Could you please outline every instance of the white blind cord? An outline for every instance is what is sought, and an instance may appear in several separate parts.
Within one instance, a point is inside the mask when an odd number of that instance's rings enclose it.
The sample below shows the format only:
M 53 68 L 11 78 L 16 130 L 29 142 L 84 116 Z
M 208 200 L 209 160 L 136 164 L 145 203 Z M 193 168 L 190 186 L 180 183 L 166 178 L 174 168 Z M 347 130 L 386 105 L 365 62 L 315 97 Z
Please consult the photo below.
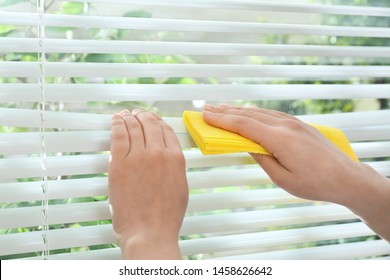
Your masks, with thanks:
M 41 180 L 42 198 L 42 216 L 43 220 L 42 227 L 42 235 L 44 246 L 42 252 L 43 259 L 47 259 L 50 253 L 49 251 L 48 230 L 49 232 L 48 194 L 47 160 L 46 148 L 45 129 L 45 124 L 46 118 L 45 114 L 46 108 L 46 98 L 45 85 L 46 81 L 45 68 L 45 25 L 44 21 L 45 5 L 45 0 L 37 0 L 37 12 L 39 16 L 39 24 L 37 27 L 37 35 L 39 43 L 38 58 L 39 71 L 38 80 L 38 84 L 40 91 L 39 111 L 40 117 L 40 126 L 39 130 L 40 132 L 41 154 L 41 160 L 42 176 Z

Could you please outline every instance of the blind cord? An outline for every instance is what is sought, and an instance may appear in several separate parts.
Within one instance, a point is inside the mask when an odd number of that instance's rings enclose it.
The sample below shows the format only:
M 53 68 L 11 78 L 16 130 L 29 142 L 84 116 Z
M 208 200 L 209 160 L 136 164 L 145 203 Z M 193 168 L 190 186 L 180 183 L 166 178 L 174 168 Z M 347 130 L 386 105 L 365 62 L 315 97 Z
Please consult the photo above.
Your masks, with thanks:
M 47 164 L 46 141 L 45 137 L 46 107 L 46 94 L 45 85 L 46 81 L 45 68 L 45 25 L 44 21 L 45 7 L 45 0 L 37 0 L 37 11 L 39 18 L 39 24 L 37 27 L 37 35 L 39 43 L 38 58 L 39 69 L 38 82 L 40 93 L 40 100 L 38 105 L 40 118 L 40 127 L 39 129 L 40 133 L 41 153 L 40 157 L 41 161 L 42 175 L 41 181 L 42 197 L 42 215 L 43 219 L 42 228 L 42 237 L 44 245 L 42 252 L 43 259 L 47 260 L 50 253 L 49 248 L 48 232 L 49 230 L 49 217 L 48 187 Z

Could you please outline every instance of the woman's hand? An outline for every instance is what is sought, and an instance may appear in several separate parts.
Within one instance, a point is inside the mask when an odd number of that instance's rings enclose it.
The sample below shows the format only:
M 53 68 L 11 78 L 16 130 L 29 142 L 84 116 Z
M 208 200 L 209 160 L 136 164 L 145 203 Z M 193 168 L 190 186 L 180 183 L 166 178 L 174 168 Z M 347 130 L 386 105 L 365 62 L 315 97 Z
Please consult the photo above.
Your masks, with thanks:
M 112 209 L 112 220 L 115 234 L 121 248 L 123 257 L 127 259 L 176 259 L 181 258 L 178 242 L 179 231 L 182 224 L 188 201 L 188 188 L 185 171 L 185 160 L 178 140 L 172 129 L 159 117 L 154 113 L 136 110 L 131 113 L 125 110 L 112 117 L 111 154 L 111 160 L 109 166 L 109 199 Z
M 205 121 L 214 126 L 235 132 L 260 144 L 272 153 L 274 157 L 258 154 L 252 154 L 253 158 L 258 162 L 276 184 L 293 194 L 308 199 L 337 201 L 344 187 L 353 182 L 344 182 L 346 178 L 350 179 L 356 168 L 357 164 L 348 157 L 314 128 L 307 125 L 293 116 L 280 112 L 252 107 L 246 108 L 223 105 L 219 108 L 206 106 L 203 114 Z
M 315 129 L 292 116 L 281 112 L 257 108 L 246 108 L 224 105 L 217 107 L 206 105 L 203 114 L 203 118 L 208 124 L 237 133 L 260 144 L 273 154 L 273 157 L 259 154 L 252 154 L 253 158 L 257 161 L 275 183 L 293 195 L 308 199 L 334 202 L 348 207 L 359 216 L 374 230 L 383 237 L 390 241 L 390 181 L 367 165 L 353 161 Z

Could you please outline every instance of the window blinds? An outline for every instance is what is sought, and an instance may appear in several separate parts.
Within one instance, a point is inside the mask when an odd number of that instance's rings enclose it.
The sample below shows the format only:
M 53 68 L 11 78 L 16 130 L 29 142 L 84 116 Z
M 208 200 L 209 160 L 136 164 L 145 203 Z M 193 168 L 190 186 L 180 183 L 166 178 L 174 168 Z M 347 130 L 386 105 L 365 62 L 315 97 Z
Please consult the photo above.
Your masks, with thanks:
M 64 2 L 39 0 L 34 3 L 23 1 L 3 1 L 0 5 L 0 78 L 0 204 L 0 258 L 91 259 L 119 259 L 121 254 L 115 244 L 106 197 L 110 115 L 122 106 L 136 106 L 139 102 L 169 108 L 163 118 L 175 129 L 184 150 L 191 196 L 181 235 L 180 245 L 184 256 L 191 259 L 327 259 L 390 258 L 390 246 L 378 237 L 346 208 L 332 204 L 308 201 L 294 197 L 273 185 L 267 175 L 245 154 L 202 156 L 189 137 L 179 116 L 182 102 L 191 107 L 193 100 L 222 101 L 280 101 L 337 99 L 390 99 L 390 26 L 364 26 L 320 25 L 319 19 L 325 15 L 389 19 L 390 8 L 381 7 L 308 4 L 303 1 L 293 2 L 220 0 L 112 1 L 97 0 Z M 360 112 L 300 115 L 304 121 L 338 127 L 346 133 L 359 157 L 385 176 L 390 175 L 390 110 L 371 110 Z M 377 42 L 373 45 L 365 43 L 337 46 L 332 43 L 339 38 L 366 38 Z M 301 18 L 309 18 L 308 22 L 295 23 L 297 14 Z M 293 43 L 285 39 L 289 35 L 295 38 Z M 269 15 L 274 21 L 265 22 Z M 303 58 L 314 58 L 310 63 Z

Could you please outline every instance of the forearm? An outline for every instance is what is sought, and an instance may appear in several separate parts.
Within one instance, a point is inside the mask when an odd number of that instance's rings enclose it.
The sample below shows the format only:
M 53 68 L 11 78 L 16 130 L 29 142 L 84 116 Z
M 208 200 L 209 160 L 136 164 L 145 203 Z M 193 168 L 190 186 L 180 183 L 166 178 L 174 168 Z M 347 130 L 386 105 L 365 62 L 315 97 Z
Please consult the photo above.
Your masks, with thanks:
M 362 219 L 369 227 L 384 239 L 390 242 L 390 179 L 387 178 L 378 173 L 370 167 L 364 164 L 359 164 L 359 168 L 356 169 L 356 178 L 352 180 L 353 184 L 349 185 L 349 192 L 346 193 L 347 195 L 341 203 L 346 206 Z

